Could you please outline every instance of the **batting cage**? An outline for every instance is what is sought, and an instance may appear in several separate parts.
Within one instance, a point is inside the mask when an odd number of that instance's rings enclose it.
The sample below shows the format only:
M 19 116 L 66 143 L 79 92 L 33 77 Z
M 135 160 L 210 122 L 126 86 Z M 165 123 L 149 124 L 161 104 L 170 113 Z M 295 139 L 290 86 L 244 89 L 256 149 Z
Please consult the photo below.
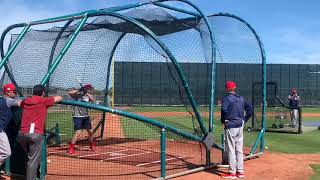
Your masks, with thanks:
M 223 131 L 220 121 L 220 111 L 218 101 L 224 94 L 224 80 L 232 80 L 236 82 L 240 94 L 251 96 L 251 92 L 243 91 L 248 87 L 252 87 L 253 82 L 261 82 L 265 87 L 265 59 L 263 47 L 258 36 L 250 25 L 238 17 L 228 14 L 219 14 L 206 16 L 194 5 L 186 0 L 179 0 L 173 4 L 160 0 L 84 12 L 59 17 L 12 25 L 5 30 L 1 38 L 1 67 L 5 67 L 6 72 L 3 78 L 3 83 L 12 82 L 18 87 L 18 92 L 21 97 L 31 95 L 33 86 L 39 84 L 45 85 L 47 95 L 60 95 L 65 98 L 61 103 L 49 109 L 47 114 L 45 143 L 43 147 L 39 178 L 54 179 L 137 179 L 170 178 L 214 167 L 220 167 L 224 145 Z M 74 134 L 73 115 L 76 107 L 87 108 L 97 146 L 94 152 L 91 148 L 87 131 L 80 132 L 74 154 L 67 154 L 70 142 Z M 250 158 L 263 154 L 263 139 L 266 89 L 262 87 L 260 96 L 263 109 L 259 109 L 261 125 L 260 132 L 253 131 L 245 134 L 245 151 Z M 27 158 L 12 136 L 12 144 L 13 154 L 11 160 L 7 161 L 5 169 L 8 173 L 25 174 L 25 167 L 19 167 Z M 76 101 L 69 96 L 71 90 L 80 89 L 89 84 L 94 87 L 92 93 L 96 100 L 91 103 Z M 231 63 L 239 63 L 243 73 L 227 69 Z M 21 111 L 16 110 L 16 127 L 18 127 Z M 4 51 L 5 40 L 10 41 L 8 50 Z M 256 74 L 249 70 L 253 67 L 261 69 Z M 189 6 L 191 10 L 177 8 Z

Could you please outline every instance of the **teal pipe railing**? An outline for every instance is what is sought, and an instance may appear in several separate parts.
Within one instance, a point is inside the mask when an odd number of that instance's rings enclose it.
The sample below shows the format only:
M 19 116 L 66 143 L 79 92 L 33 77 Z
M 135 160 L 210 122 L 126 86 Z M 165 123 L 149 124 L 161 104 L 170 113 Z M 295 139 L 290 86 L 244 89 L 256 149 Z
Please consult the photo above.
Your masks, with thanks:
M 71 45 L 72 44 L 79 33 L 81 29 L 84 25 L 87 19 L 88 19 L 87 15 L 85 15 L 81 22 L 74 33 L 72 34 L 70 38 L 66 44 L 63 48 L 59 55 L 54 62 L 48 72 L 42 80 L 41 83 L 43 86 L 48 81 L 50 77 L 61 61 L 65 54 L 67 52 Z
M 201 18 L 201 15 L 197 13 L 190 11 L 185 10 L 180 8 L 173 7 L 162 3 L 156 2 L 153 3 L 153 4 L 160 7 L 176 11 L 187 14 L 197 17 Z
M 255 152 L 260 141 L 261 143 L 262 141 L 262 140 L 264 137 L 265 129 L 262 129 L 259 133 L 254 145 L 253 146 L 251 149 L 250 154 L 251 155 L 253 155 Z M 263 150 L 260 150 L 261 153 Z
M 163 128 L 171 132 L 182 136 L 188 139 L 199 142 L 202 142 L 202 138 L 201 138 L 190 133 L 176 128 L 170 125 L 166 124 L 163 123 L 153 119 L 139 115 L 128 112 L 110 108 L 105 106 L 94 104 L 82 102 L 71 100 L 64 100 L 60 103 L 66 105 L 79 106 L 81 107 L 93 109 L 105 112 L 107 112 L 120 115 L 126 117 L 138 120 L 139 121 L 154 125 L 162 129 Z
M 129 9 L 134 8 L 145 5 L 150 4 L 150 2 L 147 2 L 143 3 L 138 3 L 121 6 L 113 7 L 104 9 L 96 10 L 90 10 L 72 14 L 62 16 L 51 18 L 35 21 L 30 22 L 31 25 L 36 25 L 40 24 L 57 22 L 64 21 L 72 19 L 82 19 L 86 16 L 90 17 L 98 14 L 101 12 L 105 12 L 107 11 L 112 12 L 121 11 Z

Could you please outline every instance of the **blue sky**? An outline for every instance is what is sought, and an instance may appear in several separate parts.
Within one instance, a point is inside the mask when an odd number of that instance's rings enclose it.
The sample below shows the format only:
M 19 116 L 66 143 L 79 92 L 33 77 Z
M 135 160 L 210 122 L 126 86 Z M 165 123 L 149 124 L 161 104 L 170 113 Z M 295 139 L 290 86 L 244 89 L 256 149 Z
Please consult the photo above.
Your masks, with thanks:
M 270 0 L 266 1 L 256 0 L 189 0 L 202 9 L 204 13 L 208 15 L 220 12 L 226 12 L 234 14 L 244 19 L 253 26 L 261 38 L 265 46 L 268 63 L 312 64 L 317 64 L 320 59 L 320 12 L 318 9 L 320 6 L 320 1 L 316 0 L 301 1 L 295 0 Z M 0 24 L 0 30 L 1 32 L 8 26 L 12 24 L 37 20 L 57 16 L 64 15 L 86 10 L 97 9 L 138 2 L 140 0 L 0 0 L 0 11 L 2 14 Z M 178 2 L 177 6 L 183 5 Z M 187 8 L 187 6 L 182 7 Z

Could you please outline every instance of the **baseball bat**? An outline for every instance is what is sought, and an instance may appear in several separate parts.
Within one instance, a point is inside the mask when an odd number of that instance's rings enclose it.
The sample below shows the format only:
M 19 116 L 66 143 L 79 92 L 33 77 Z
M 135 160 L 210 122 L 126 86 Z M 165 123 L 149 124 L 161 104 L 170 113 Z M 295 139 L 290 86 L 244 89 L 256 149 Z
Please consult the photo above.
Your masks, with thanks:
M 80 78 L 76 78 L 76 82 L 80 85 L 80 88 L 83 88 L 83 85 L 79 79 Z

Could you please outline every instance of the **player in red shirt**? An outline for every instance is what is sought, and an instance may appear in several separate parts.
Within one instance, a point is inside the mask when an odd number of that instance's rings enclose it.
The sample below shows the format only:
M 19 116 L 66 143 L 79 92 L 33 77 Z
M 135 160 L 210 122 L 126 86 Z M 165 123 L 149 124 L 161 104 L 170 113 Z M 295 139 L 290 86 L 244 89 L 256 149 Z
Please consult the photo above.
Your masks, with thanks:
M 21 102 L 21 108 L 23 109 L 21 125 L 20 130 L 18 136 L 18 140 L 21 145 L 26 152 L 28 156 L 28 160 L 26 176 L 26 180 L 36 180 L 37 171 L 41 160 L 41 148 L 43 141 L 44 129 L 45 129 L 44 125 L 46 118 L 48 108 L 56 103 L 61 101 L 63 97 L 59 96 L 45 97 L 45 87 L 42 85 L 36 85 L 33 89 L 33 97 L 28 97 Z

